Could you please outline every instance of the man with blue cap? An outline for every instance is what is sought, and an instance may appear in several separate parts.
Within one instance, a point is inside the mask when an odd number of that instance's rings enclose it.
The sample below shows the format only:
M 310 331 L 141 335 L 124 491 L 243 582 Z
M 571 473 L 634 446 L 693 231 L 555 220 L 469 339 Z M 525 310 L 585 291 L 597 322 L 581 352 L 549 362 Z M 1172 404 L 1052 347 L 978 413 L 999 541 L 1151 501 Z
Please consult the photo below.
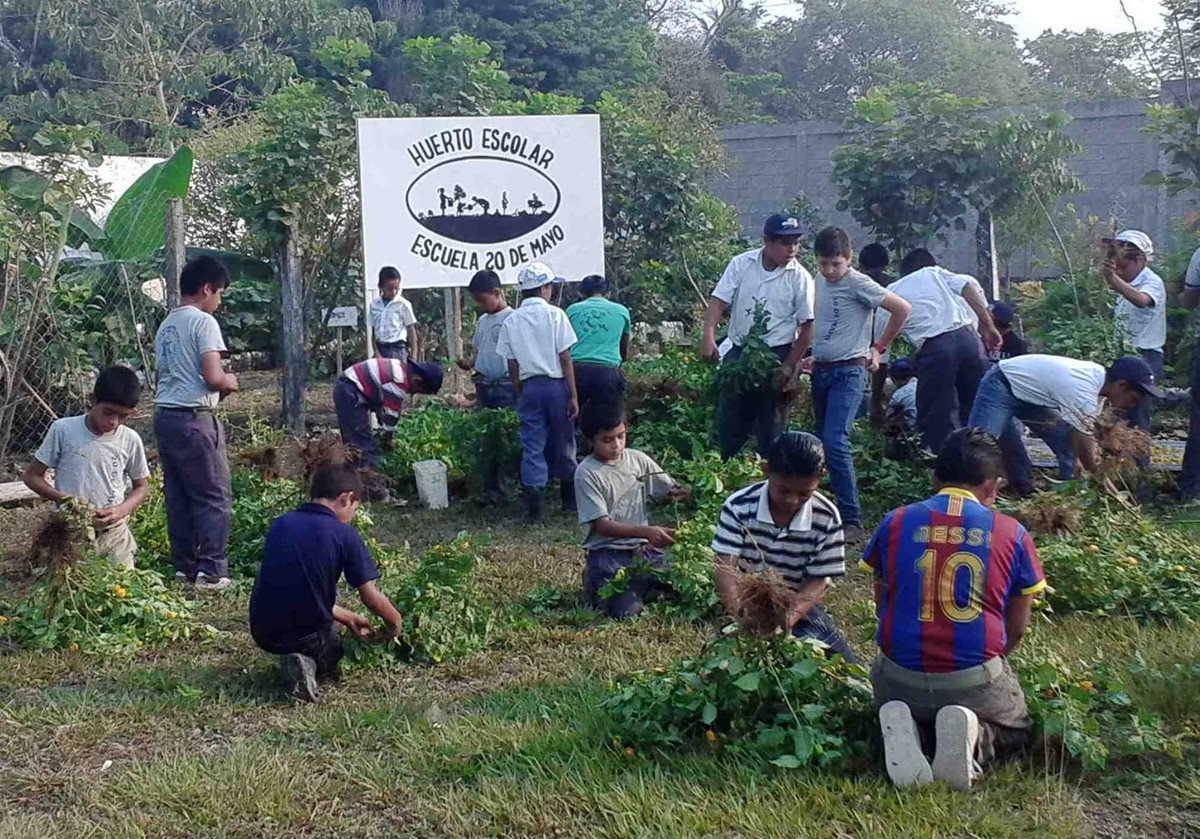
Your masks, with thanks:
M 743 344 L 754 322 L 756 309 L 761 306 L 768 319 L 764 339 L 781 364 L 780 388 L 764 387 L 754 393 L 739 392 L 729 385 L 719 394 L 717 420 L 721 456 L 726 459 L 738 454 L 753 431 L 760 456 L 765 457 L 772 442 L 787 428 L 789 396 L 796 386 L 798 365 L 813 341 L 814 279 L 797 259 L 802 233 L 798 219 L 782 213 L 770 216 L 764 225 L 762 246 L 733 257 L 713 292 L 706 311 L 701 352 L 706 361 L 730 363 L 741 357 Z M 727 312 L 729 351 L 722 356 L 716 341 L 716 327 Z
M 360 462 L 373 469 L 378 467 L 379 451 L 370 423 L 370 414 L 374 412 L 385 430 L 393 430 L 410 393 L 434 394 L 440 390 L 443 380 L 443 372 L 439 364 L 376 356 L 353 365 L 342 372 L 334 385 L 333 398 L 342 441 L 362 453 Z
M 530 523 L 541 522 L 544 511 L 544 491 L 552 476 L 560 480 L 563 510 L 575 510 L 574 475 L 576 466 L 574 422 L 580 411 L 571 349 L 577 342 L 577 337 L 565 312 L 549 303 L 553 288 L 564 281 L 544 262 L 533 262 L 521 268 L 517 276 L 521 304 L 503 323 L 495 351 L 506 360 L 517 399 L 522 455 L 520 475 L 525 495 L 527 519 Z
M 1051 447 L 1059 463 L 1059 478 L 1067 480 L 1074 478 L 1076 457 L 1086 471 L 1095 472 L 1100 465 L 1093 431 L 1104 402 L 1117 411 L 1131 411 L 1146 398 L 1162 396 L 1150 367 L 1140 358 L 1128 356 L 1117 359 L 1107 370 L 1097 363 L 1058 356 L 1031 354 L 997 362 L 983 377 L 976 394 L 969 425 L 983 429 L 1001 441 L 1008 481 L 1017 496 L 1032 492 L 1031 463 L 1016 420 L 1022 421 Z

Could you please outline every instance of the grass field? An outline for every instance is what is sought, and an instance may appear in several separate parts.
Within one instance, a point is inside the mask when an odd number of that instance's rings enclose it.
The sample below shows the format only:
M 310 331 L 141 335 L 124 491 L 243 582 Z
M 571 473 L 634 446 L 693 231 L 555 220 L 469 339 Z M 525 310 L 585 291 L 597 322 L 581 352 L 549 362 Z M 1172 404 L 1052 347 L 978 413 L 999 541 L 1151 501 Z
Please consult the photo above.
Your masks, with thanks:
M 357 672 L 315 706 L 292 704 L 279 696 L 274 660 L 255 649 L 246 630 L 247 587 L 205 599 L 203 614 L 224 632 L 213 643 L 180 644 L 128 660 L 8 652 L 0 661 L 0 837 L 99 836 L 726 836 L 837 837 L 1179 836 L 1200 835 L 1200 762 L 1193 753 L 1181 763 L 1124 765 L 1097 778 L 1048 771 L 1040 756 L 990 774 L 973 795 L 955 795 L 939 785 L 916 792 L 897 792 L 871 767 L 836 773 L 739 762 L 720 750 L 628 756 L 611 745 L 612 731 L 597 708 L 612 675 L 662 664 L 697 650 L 710 629 L 653 617 L 616 625 L 571 602 L 534 616 L 522 629 L 501 629 L 487 650 L 454 663 L 393 673 Z M 577 591 L 582 563 L 575 526 L 563 516 L 541 530 L 515 525 L 516 509 L 486 517 L 465 503 L 442 513 L 390 509 L 376 514 L 380 540 L 418 550 L 450 539 L 459 528 L 491 534 L 481 581 L 497 606 L 516 603 L 539 583 Z M 1129 621 L 1073 618 L 1035 625 L 1028 645 L 1051 648 L 1068 659 L 1100 653 L 1110 662 L 1132 662 L 1135 651 L 1152 667 L 1200 661 L 1200 637 L 1194 627 L 1140 628 Z M 1146 679 L 1130 676 L 1135 698 L 1176 726 L 1200 727 L 1200 684 Z M 833 595 L 832 610 L 868 656 L 867 579 L 856 572 Z M 10 601 L 23 576 L 17 549 L 34 513 L 5 510 L 2 521 L 12 549 L 4 561 L 2 599 Z

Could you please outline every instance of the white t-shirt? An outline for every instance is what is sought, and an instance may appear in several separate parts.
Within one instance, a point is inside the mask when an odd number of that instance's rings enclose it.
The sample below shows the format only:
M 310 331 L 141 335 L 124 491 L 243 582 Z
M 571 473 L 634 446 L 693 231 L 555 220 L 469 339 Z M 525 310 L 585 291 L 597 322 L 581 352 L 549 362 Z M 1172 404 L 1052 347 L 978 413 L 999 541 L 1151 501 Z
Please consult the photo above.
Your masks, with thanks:
M 542 297 L 530 297 L 522 301 L 520 305 L 502 324 L 495 351 L 506 360 L 516 360 L 519 366 L 521 382 L 538 375 L 559 379 L 564 377 L 559 354 L 571 348 L 577 341 L 577 337 L 564 311 L 550 304 Z
M 814 283 L 812 275 L 796 260 L 769 273 L 762 265 L 762 247 L 735 256 L 729 263 L 711 296 L 728 304 L 730 321 L 728 335 L 733 344 L 740 345 L 752 326 L 756 306 L 761 303 L 768 315 L 768 331 L 764 339 L 770 347 L 789 345 L 795 340 L 799 326 L 813 319 Z
M 202 356 L 209 352 L 224 352 L 226 348 L 218 323 L 213 316 L 191 305 L 185 305 L 171 311 L 160 325 L 155 338 L 155 351 L 157 362 L 157 381 L 155 404 L 162 407 L 215 407 L 219 401 L 219 394 L 209 389 L 202 375 Z
M 1105 382 L 1106 371 L 1100 364 L 1065 357 L 1039 354 L 1030 354 L 997 362 L 1017 399 L 1036 405 L 1058 410 L 1063 420 L 1081 433 L 1090 434 L 1094 431 L 1094 421 L 1101 411 L 1100 392 Z
M 136 431 L 123 425 L 109 434 L 97 435 L 87 425 L 85 415 L 59 419 L 52 424 L 42 444 L 34 456 L 37 461 L 54 471 L 54 486 L 59 491 L 88 502 L 99 510 L 121 504 L 127 496 L 127 481 L 146 479 L 149 473 L 143 442 Z
M 372 301 L 369 310 L 369 317 L 376 342 L 382 344 L 391 344 L 407 341 L 408 327 L 417 323 L 414 311 L 409 301 L 398 294 L 390 302 L 378 297 Z
M 1153 305 L 1143 308 L 1137 307 L 1123 296 L 1118 295 L 1115 314 L 1119 334 L 1139 350 L 1162 350 L 1165 343 L 1167 331 L 1167 316 L 1166 291 L 1164 281 L 1147 266 L 1129 283 L 1132 287 L 1152 297 Z M 1192 268 L 1189 264 L 1189 277 Z
M 977 280 L 967 275 L 955 274 L 937 266 L 930 266 L 911 273 L 891 284 L 886 290 L 906 300 L 913 307 L 902 333 L 919 348 L 927 339 L 968 326 L 977 327 L 977 318 L 962 295 L 963 290 L 969 283 L 979 288 Z M 881 322 L 877 320 L 877 328 L 882 328 Z

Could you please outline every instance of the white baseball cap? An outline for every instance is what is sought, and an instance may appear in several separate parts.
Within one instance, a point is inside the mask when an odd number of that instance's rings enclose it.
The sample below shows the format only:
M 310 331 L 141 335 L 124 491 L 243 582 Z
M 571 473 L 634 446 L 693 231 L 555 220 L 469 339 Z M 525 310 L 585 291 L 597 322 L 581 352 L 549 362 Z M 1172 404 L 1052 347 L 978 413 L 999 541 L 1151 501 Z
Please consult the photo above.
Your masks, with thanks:
M 533 290 L 548 284 L 556 284 L 565 282 L 564 278 L 558 277 L 550 267 L 545 262 L 532 262 L 521 268 L 518 274 L 518 286 L 521 291 Z
M 1152 240 L 1146 233 L 1136 230 L 1125 230 L 1111 238 L 1101 239 L 1104 244 L 1119 242 L 1131 245 L 1137 248 L 1148 257 L 1152 255 L 1154 251 Z

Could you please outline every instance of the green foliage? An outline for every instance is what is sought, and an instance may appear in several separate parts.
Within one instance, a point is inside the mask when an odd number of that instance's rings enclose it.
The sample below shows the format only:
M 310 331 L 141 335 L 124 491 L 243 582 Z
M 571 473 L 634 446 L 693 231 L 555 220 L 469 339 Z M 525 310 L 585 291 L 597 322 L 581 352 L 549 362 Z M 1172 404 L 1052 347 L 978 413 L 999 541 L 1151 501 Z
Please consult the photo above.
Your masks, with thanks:
M 880 516 L 893 509 L 930 496 L 933 490 L 930 473 L 921 463 L 915 452 L 905 452 L 901 459 L 893 459 L 889 454 L 886 438 L 857 422 L 852 429 L 851 445 L 860 495 L 864 504 L 874 514 Z
M 148 257 L 164 246 L 165 216 L 170 199 L 183 199 L 187 197 L 194 157 L 191 149 L 183 145 L 168 159 L 149 168 L 116 200 L 106 219 L 104 251 L 109 260 L 135 260 Z
M 1106 770 L 1110 760 L 1163 753 L 1176 759 L 1180 757 L 1182 746 L 1180 738 L 1167 733 L 1159 715 L 1138 709 L 1123 683 L 1110 666 L 1099 664 L 1084 668 L 1071 667 L 1056 658 L 1031 665 L 1022 664 L 1018 672 L 1036 729 L 1052 743 L 1058 744 L 1068 758 L 1077 761 L 1086 772 Z
M 770 315 L 760 302 L 755 307 L 752 324 L 741 344 L 741 355 L 735 360 L 725 359 L 718 368 L 715 378 L 715 385 L 718 391 L 728 389 L 737 394 L 754 394 L 767 389 L 778 390 L 781 385 L 781 365 L 779 359 L 764 339 L 769 330 Z
M 1200 122 L 1200 106 L 1180 106 L 1172 104 L 1148 104 L 1147 111 L 1149 122 L 1144 130 L 1158 135 L 1162 154 L 1169 164 L 1166 170 L 1154 170 L 1147 173 L 1143 179 L 1144 184 L 1165 186 L 1169 195 L 1175 195 L 1196 190 L 1200 185 L 1200 132 L 1196 129 Z
M 746 637 L 728 630 L 708 643 L 696 658 L 682 660 L 663 671 L 635 673 L 617 680 L 603 706 L 612 717 L 616 743 L 663 749 L 705 745 L 763 757 L 781 768 L 835 765 L 851 754 L 865 751 L 865 736 L 872 724 L 871 689 L 864 670 L 837 657 L 829 660 L 818 644 L 782 633 L 764 638 Z
M 849 124 L 852 142 L 834 152 L 835 175 L 842 197 L 837 205 L 899 252 L 928 243 L 935 238 L 945 241 L 948 227 L 964 230 L 967 208 L 1004 213 L 1031 199 L 1052 207 L 1060 193 L 1082 189 L 1066 162 L 1082 149 L 1066 136 L 1064 115 L 1014 116 L 995 121 L 983 118 L 983 101 L 956 97 L 925 83 L 872 90 L 859 100 Z
M 1027 334 L 1039 350 L 1051 354 L 1093 361 L 1105 366 L 1129 351 L 1114 324 L 1113 308 L 1116 296 L 1100 289 L 1091 277 L 1067 275 L 1061 281 L 1041 283 L 1039 295 L 1023 297 L 1023 317 Z
M 1200 544 L 1191 536 L 1161 525 L 1139 510 L 1128 510 L 1105 495 L 1066 484 L 1057 493 L 1040 495 L 1022 505 L 1022 510 L 1033 514 L 1053 508 L 1077 509 L 1082 524 L 1068 536 L 1036 535 L 1037 520 L 1020 511 L 1018 517 L 1029 521 L 1035 531 L 1039 554 L 1050 586 L 1045 597 L 1049 605 L 1055 612 L 1076 612 L 1157 622 L 1192 621 L 1200 616 Z
M 492 46 L 467 35 L 453 34 L 447 41 L 437 37 L 415 38 L 404 43 L 402 50 L 407 75 L 412 79 L 408 98 L 422 116 L 488 115 L 495 111 L 499 103 L 510 100 L 512 93 L 508 75 L 492 55 Z
M 440 460 L 446 464 L 451 479 L 460 479 L 474 472 L 479 472 L 485 459 L 494 459 L 499 465 L 501 474 L 511 474 L 519 462 L 520 452 L 517 434 L 519 422 L 514 411 L 506 409 L 458 410 L 436 402 L 423 408 L 403 414 L 397 424 L 392 450 L 381 458 L 381 472 L 394 481 L 409 482 L 413 477 L 413 464 L 425 460 Z
M 480 548 L 482 543 L 461 532 L 450 544 L 433 548 L 423 556 L 412 573 L 395 578 L 385 570 L 377 585 L 403 615 L 404 627 L 401 635 L 385 643 L 351 639 L 346 662 L 352 667 L 394 667 L 408 661 L 437 663 L 463 657 L 486 646 L 493 619 L 492 609 L 484 602 L 475 580 L 476 567 L 481 560 Z
M 64 649 L 107 655 L 126 655 L 144 648 L 162 647 L 173 640 L 212 637 L 217 631 L 196 618 L 192 602 L 167 587 L 161 574 L 151 569 L 128 569 L 115 567 L 106 560 L 94 556 L 75 564 L 62 565 L 33 587 L 25 601 L 1 622 L 4 633 L 19 645 L 39 650 Z

